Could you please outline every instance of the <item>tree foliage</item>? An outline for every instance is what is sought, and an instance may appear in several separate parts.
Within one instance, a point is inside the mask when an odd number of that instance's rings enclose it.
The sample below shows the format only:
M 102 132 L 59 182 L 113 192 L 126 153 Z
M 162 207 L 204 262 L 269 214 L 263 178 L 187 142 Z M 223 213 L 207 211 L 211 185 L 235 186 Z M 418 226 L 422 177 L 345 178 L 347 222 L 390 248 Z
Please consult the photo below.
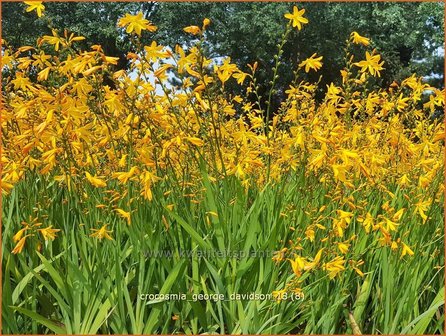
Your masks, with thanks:
M 294 4 L 290 3 L 220 3 L 204 2 L 186 3 L 156 2 L 140 3 L 108 2 L 66 2 L 53 3 L 46 3 L 45 16 L 36 20 L 32 14 L 24 12 L 24 5 L 20 3 L 3 3 L 2 8 L 2 19 L 3 37 L 14 46 L 30 44 L 43 33 L 50 33 L 48 26 L 68 29 L 87 38 L 86 44 L 101 44 L 108 55 L 120 57 L 119 67 L 124 68 L 128 65 L 124 53 L 129 50 L 129 43 L 116 25 L 117 20 L 127 12 L 142 11 L 146 18 L 154 22 L 160 29 L 156 35 L 146 36 L 143 42 L 149 43 L 154 39 L 172 47 L 178 44 L 187 44 L 187 34 L 181 29 L 186 26 L 199 24 L 205 17 L 213 19 L 207 35 L 209 54 L 215 57 L 229 56 L 235 63 L 242 67 L 255 61 L 259 62 L 260 79 L 264 79 L 264 92 L 271 78 L 273 66 L 271 56 L 277 52 L 277 43 L 283 31 L 283 14 Z M 383 86 L 394 80 L 401 80 L 413 72 L 429 78 L 430 83 L 439 87 L 443 84 L 444 36 L 443 32 L 444 20 L 444 4 L 435 2 L 411 3 L 389 3 L 371 2 L 367 3 L 307 3 L 298 5 L 306 9 L 306 15 L 312 24 L 303 32 L 296 32 L 284 49 L 278 87 L 283 92 L 293 76 L 293 71 L 298 63 L 316 52 L 324 57 L 322 70 L 323 84 L 328 84 L 338 78 L 339 71 L 343 66 L 342 62 L 344 45 L 338 41 L 345 41 L 352 31 L 358 31 L 361 35 L 370 37 L 373 45 L 383 57 L 385 69 L 381 79 Z M 308 78 L 315 81 L 319 78 Z

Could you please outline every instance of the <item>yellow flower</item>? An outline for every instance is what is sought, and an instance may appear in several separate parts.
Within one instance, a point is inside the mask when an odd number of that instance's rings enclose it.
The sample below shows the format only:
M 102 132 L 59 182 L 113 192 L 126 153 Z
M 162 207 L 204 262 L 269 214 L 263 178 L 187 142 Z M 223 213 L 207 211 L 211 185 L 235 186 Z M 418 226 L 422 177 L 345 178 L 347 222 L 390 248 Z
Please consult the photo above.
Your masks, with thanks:
M 361 36 L 356 32 L 352 32 L 351 34 L 351 38 L 353 42 L 353 43 L 357 44 L 361 44 L 365 46 L 368 46 L 370 44 L 370 40 L 368 38 Z
M 156 62 L 157 60 L 162 59 L 169 57 L 169 53 L 168 52 L 163 50 L 165 48 L 161 45 L 158 45 L 156 41 L 152 41 L 151 45 L 149 46 L 144 46 L 145 52 L 146 52 L 145 57 L 148 60 L 152 62 Z
M 98 187 L 106 187 L 106 182 L 96 176 L 92 176 L 90 173 L 86 172 L 85 173 L 87 179 L 93 186 Z
M 423 201 L 421 200 L 415 204 L 415 208 L 414 213 L 418 212 L 419 214 L 422 218 L 424 223 L 426 222 L 428 218 L 426 214 L 425 213 L 429 208 L 432 202 L 431 199 L 427 199 L 429 200 Z
M 211 21 L 210 19 L 206 18 L 203 20 L 203 30 L 206 29 L 207 26 L 210 25 Z
M 308 19 L 304 18 L 303 15 L 305 13 L 305 9 L 303 9 L 299 11 L 297 7 L 295 5 L 293 8 L 293 12 L 292 14 L 290 13 L 285 14 L 284 17 L 288 19 L 292 22 L 292 26 L 298 28 L 298 30 L 301 30 L 302 26 L 301 24 L 305 24 L 308 23 Z
M 367 234 L 368 233 L 370 232 L 372 227 L 373 227 L 374 221 L 373 217 L 368 211 L 365 218 L 358 218 L 358 222 L 361 222 Z
M 308 73 L 310 69 L 312 69 L 316 71 L 322 67 L 322 63 L 320 62 L 324 56 L 316 57 L 315 58 L 316 54 L 315 52 L 311 57 L 303 61 L 299 64 L 299 67 L 305 67 L 305 72 L 307 72 Z
M 301 273 L 305 266 L 305 259 L 299 256 L 296 256 L 294 260 L 289 259 L 292 268 L 294 273 L 297 277 L 300 277 Z
M 364 261 L 361 260 L 359 261 L 350 260 L 349 263 L 350 264 L 352 268 L 359 276 L 364 277 L 364 274 L 358 267 L 364 264 Z
M 278 263 L 284 260 L 285 254 L 288 250 L 287 248 L 283 248 L 282 250 L 274 252 L 274 257 L 273 255 L 272 260 Z
M 403 208 L 401 209 L 394 214 L 392 218 L 393 221 L 400 221 L 403 214 L 404 214 L 405 208 Z
M 193 35 L 197 35 L 201 33 L 201 29 L 197 26 L 189 26 L 182 29 L 187 33 L 189 33 Z
M 116 210 L 121 217 L 127 220 L 127 221 L 130 226 L 131 220 L 130 212 L 127 212 L 121 209 L 116 209 Z
M 204 141 L 199 138 L 195 137 L 186 137 L 185 139 L 191 143 L 192 144 L 196 146 L 200 147 L 204 145 Z
M 406 255 L 407 253 L 409 256 L 413 256 L 414 254 L 414 253 L 410 248 L 409 246 L 402 242 L 403 243 L 401 243 L 403 247 L 402 248 L 402 253 L 401 255 L 402 257 Z
M 411 181 L 408 177 L 407 174 L 405 174 L 401 176 L 398 180 L 398 184 L 401 186 L 405 186 L 409 185 Z
M 40 232 L 43 236 L 45 240 L 54 240 L 56 236 L 56 232 L 60 231 L 60 229 L 52 229 L 52 225 L 48 227 L 43 229 L 39 229 Z
M 29 227 L 27 226 L 23 228 L 18 231 L 13 237 L 13 241 L 15 242 L 19 241 L 22 237 L 25 231 L 29 229 Z
M 120 183 L 124 184 L 128 182 L 128 180 L 132 178 L 136 173 L 139 173 L 139 171 L 138 167 L 134 166 L 133 168 L 132 166 L 128 172 L 116 172 L 112 174 L 112 177 L 118 179 Z
M 321 248 L 316 255 L 313 261 L 311 262 L 307 262 L 305 263 L 304 270 L 310 270 L 314 268 L 319 264 L 324 248 Z
M 332 166 L 333 172 L 335 179 L 336 179 L 342 182 L 347 182 L 346 177 L 345 175 L 346 171 L 345 167 L 341 165 L 333 164 Z
M 353 213 L 340 210 L 337 210 L 337 215 L 338 213 L 339 218 L 333 218 L 333 229 L 334 229 L 337 236 L 342 237 L 343 237 L 344 233 L 344 229 L 350 224 Z
M 397 110 L 400 112 L 402 112 L 407 108 L 409 99 L 407 96 L 405 99 L 401 93 L 399 97 L 398 96 L 397 106 Z
M 59 36 L 57 31 L 54 29 L 52 29 L 52 32 L 53 36 L 45 35 L 42 37 L 41 41 L 42 43 L 45 42 L 49 44 L 54 45 L 55 51 L 58 51 L 60 47 L 61 43 L 64 47 L 66 45 L 65 41 Z
M 151 189 L 152 183 L 154 183 L 159 180 L 161 179 L 154 174 L 154 173 L 148 171 L 144 171 L 140 176 L 141 180 L 142 190 L 141 195 L 143 195 L 147 200 L 151 201 L 153 197 Z
M 235 78 L 236 79 L 238 84 L 242 85 L 248 75 L 248 74 L 241 71 L 240 71 L 238 72 L 237 72 L 233 74 L 233 78 Z
M 309 242 L 313 242 L 315 238 L 315 232 L 310 226 L 305 232 L 306 237 L 311 241 Z
M 367 50 L 366 55 L 366 60 L 354 63 L 353 64 L 359 67 L 361 67 L 361 72 L 369 71 L 371 75 L 380 77 L 380 71 L 384 69 L 382 66 L 384 62 L 379 63 L 381 57 L 380 55 L 376 55 L 370 54 Z
M 386 227 L 386 229 L 389 231 L 396 231 L 396 228 L 399 224 L 385 217 L 384 216 Z
M 324 263 L 323 269 L 329 272 L 329 278 L 332 279 L 338 274 L 345 269 L 344 265 L 345 261 L 343 257 L 336 257 L 331 261 L 325 264 Z
M 48 67 L 39 72 L 37 77 L 38 81 L 40 81 L 47 80 L 48 78 L 49 73 L 51 69 L 52 68 Z
M 353 268 L 359 276 L 363 277 L 364 275 L 364 274 L 359 268 L 355 267 L 353 267 Z
M 351 220 L 352 216 L 353 218 L 353 213 L 344 211 L 342 210 L 337 210 L 337 213 L 341 220 L 343 219 L 344 220 L 349 224 Z
M 45 8 L 45 7 L 42 3 L 42 1 L 24 1 L 25 4 L 29 6 L 29 7 L 26 8 L 26 12 L 30 12 L 34 10 L 36 10 L 38 17 L 40 17 L 43 15 L 42 12 Z
M 276 302 L 280 302 L 281 301 L 286 297 L 286 290 L 284 289 L 280 290 L 274 291 L 273 290 L 272 295 L 276 301 Z
M 342 243 L 338 243 L 338 248 L 341 252 L 342 254 L 346 254 L 348 251 L 350 244 Z
M 330 83 L 330 86 L 326 85 L 327 86 L 327 90 L 326 97 L 331 100 L 336 100 L 340 99 L 340 98 L 339 94 L 342 92 L 340 88 L 336 86 L 332 83 Z
M 89 236 L 94 237 L 95 237 L 100 240 L 101 240 L 104 238 L 108 239 L 109 240 L 113 240 L 113 238 L 108 234 L 114 231 L 112 231 L 106 230 L 107 226 L 106 224 L 99 229 L 91 229 L 92 231 L 96 231 Z
M 31 234 L 29 235 L 27 235 L 20 239 L 12 251 L 13 254 L 21 253 L 24 247 L 26 240 L 27 237 L 32 236 Z
M 146 30 L 150 32 L 155 32 L 157 29 L 157 27 L 153 25 L 147 20 L 143 18 L 143 14 L 144 13 L 140 12 L 136 15 L 127 14 L 117 22 L 119 27 L 123 27 L 127 26 L 126 31 L 127 33 L 131 33 L 134 31 L 139 37 L 141 34 L 141 30 Z

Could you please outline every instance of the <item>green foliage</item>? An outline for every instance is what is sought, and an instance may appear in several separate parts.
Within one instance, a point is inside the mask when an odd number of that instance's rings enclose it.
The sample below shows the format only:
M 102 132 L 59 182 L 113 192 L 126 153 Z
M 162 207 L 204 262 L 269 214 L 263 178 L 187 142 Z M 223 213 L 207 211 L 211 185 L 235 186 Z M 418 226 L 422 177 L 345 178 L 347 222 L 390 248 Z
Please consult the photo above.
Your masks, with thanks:
M 248 194 L 236 178 L 228 178 L 215 184 L 203 183 L 207 195 L 198 206 L 174 191 L 168 196 L 163 195 L 164 186 L 154 189 L 154 203 L 137 202 L 130 226 L 107 210 L 95 208 L 97 189 L 86 186 L 86 193 L 93 196 L 85 199 L 63 190 L 56 184 L 43 178 L 31 185 L 31 180 L 20 182 L 3 204 L 3 221 L 6 226 L 19 227 L 19 223 L 32 215 L 37 203 L 42 215 L 54 219 L 56 227 L 62 229 L 58 238 L 42 248 L 40 253 L 30 248 L 17 256 L 9 252 L 13 246 L 11 230 L 2 237 L 5 244 L 3 259 L 3 333 L 127 334 L 176 333 L 274 334 L 295 333 L 313 334 L 352 333 L 348 315 L 351 311 L 361 331 L 368 334 L 383 333 L 438 333 L 442 332 L 444 298 L 443 237 L 437 233 L 443 230 L 443 209 L 438 206 L 431 208 L 429 221 L 421 226 L 415 216 L 408 216 L 404 222 L 405 229 L 410 230 L 409 243 L 420 247 L 415 257 L 405 258 L 374 242 L 372 236 L 363 236 L 351 253 L 364 259 L 364 278 L 349 269 L 332 281 L 321 271 L 309 273 L 300 280 L 305 299 L 296 301 L 242 300 L 193 301 L 191 294 L 223 294 L 227 299 L 232 294 L 269 294 L 291 280 L 288 261 L 277 264 L 268 256 L 249 257 L 249 252 L 279 250 L 289 241 L 299 239 L 297 231 L 311 224 L 311 218 L 304 213 L 305 209 L 327 205 L 327 213 L 338 206 L 323 195 L 328 192 L 315 176 L 305 178 L 301 169 L 280 183 L 268 185 L 262 190 L 252 188 Z M 189 300 L 152 301 L 141 299 L 141 294 L 167 294 L 186 293 Z M 108 223 L 114 240 L 98 240 L 89 236 L 98 223 Z M 245 257 L 191 254 L 181 256 L 178 251 L 244 251 Z M 383 194 L 376 191 L 359 196 L 380 204 Z M 305 250 L 315 254 L 318 248 L 308 240 L 302 243 Z M 408 200 L 396 192 L 395 203 L 406 208 Z M 167 227 L 162 218 L 168 204 L 176 205 L 167 218 Z M 360 230 L 356 224 L 347 228 L 346 235 L 351 236 Z M 174 252 L 163 257 L 148 253 L 161 250 Z M 210 210 L 219 213 L 207 222 Z M 291 203 L 296 211 L 289 211 Z
M 354 31 L 371 38 L 373 46 L 377 48 L 385 63 L 385 71 L 382 75 L 381 84 L 388 85 L 394 80 L 400 81 L 412 73 L 426 76 L 437 74 L 438 78 L 430 78 L 430 82 L 437 87 L 443 87 L 443 70 L 444 54 L 438 51 L 444 45 L 444 20 L 443 15 L 444 7 L 442 3 L 310 3 L 298 6 L 306 9 L 306 16 L 311 24 L 301 32 L 296 31 L 284 49 L 283 65 L 279 73 L 278 94 L 277 100 L 283 99 L 284 90 L 293 77 L 293 71 L 300 62 L 316 52 L 324 57 L 322 70 L 308 79 L 315 81 L 322 75 L 322 88 L 331 82 L 338 84 L 339 71 L 344 66 L 342 58 L 343 53 L 341 41 L 348 39 L 350 33 Z M 203 17 L 212 17 L 213 21 L 207 38 L 210 42 L 213 56 L 228 56 L 240 66 L 259 61 L 259 81 L 266 84 L 259 89 L 265 96 L 268 89 L 267 83 L 272 77 L 273 60 L 268 56 L 277 53 L 276 43 L 283 32 L 283 13 L 291 9 L 292 3 L 162 3 L 154 18 L 164 34 L 157 38 L 170 46 L 183 41 L 185 34 L 181 32 L 182 27 L 200 23 Z

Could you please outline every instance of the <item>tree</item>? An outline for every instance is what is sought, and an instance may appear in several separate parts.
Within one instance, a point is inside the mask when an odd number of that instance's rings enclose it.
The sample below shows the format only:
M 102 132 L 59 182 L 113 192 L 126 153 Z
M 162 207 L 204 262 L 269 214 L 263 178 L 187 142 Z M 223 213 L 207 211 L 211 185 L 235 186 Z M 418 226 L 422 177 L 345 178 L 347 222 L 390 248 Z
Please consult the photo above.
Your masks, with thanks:
M 181 29 L 186 26 L 200 24 L 206 16 L 213 21 L 206 34 L 210 56 L 217 57 L 228 56 L 242 68 L 255 61 L 259 61 L 259 82 L 264 84 L 260 88 L 265 94 L 269 89 L 268 83 L 272 76 L 273 58 L 286 24 L 284 14 L 292 9 L 293 3 L 220 3 L 204 2 L 188 3 L 154 2 L 142 3 L 96 2 L 92 3 L 78 2 L 57 3 L 47 2 L 45 16 L 36 20 L 34 15 L 24 12 L 25 5 L 18 3 L 2 3 L 2 18 L 3 36 L 11 44 L 17 46 L 33 43 L 38 36 L 51 33 L 47 25 L 57 28 L 66 28 L 87 38 L 84 47 L 93 44 L 102 44 L 107 55 L 120 57 L 118 68 L 127 67 L 125 54 L 130 50 L 129 40 L 116 26 L 117 19 L 128 12 L 142 11 L 146 17 L 160 28 L 155 35 L 145 35 L 144 42 L 149 44 L 152 39 L 172 47 L 176 44 L 186 45 L 191 38 Z M 343 66 L 344 47 L 350 33 L 354 31 L 371 38 L 373 45 L 383 57 L 385 70 L 381 78 L 382 84 L 388 84 L 395 79 L 400 80 L 412 73 L 429 77 L 429 81 L 438 87 L 443 85 L 444 36 L 443 32 L 444 20 L 444 4 L 439 2 L 405 3 L 323 3 L 296 4 L 300 8 L 306 8 L 305 15 L 311 23 L 298 32 L 294 32 L 285 46 L 277 85 L 279 94 L 285 90 L 298 63 L 316 52 L 323 57 L 323 68 L 316 74 L 309 75 L 308 80 L 316 81 L 321 73 L 324 79 L 320 88 L 339 78 L 339 71 Z M 365 57 L 358 53 L 357 58 Z
M 382 76 L 382 84 L 390 84 L 394 79 L 402 80 L 413 72 L 428 77 L 430 82 L 438 87 L 443 87 L 444 37 L 443 29 L 444 23 L 444 4 L 432 2 L 422 3 L 306 3 L 297 5 L 306 9 L 305 15 L 311 23 L 302 30 L 293 34 L 284 51 L 279 86 L 283 88 L 291 80 L 292 72 L 299 62 L 316 52 L 324 57 L 322 73 L 324 80 L 322 87 L 339 77 L 339 70 L 342 69 L 345 43 L 352 30 L 371 38 L 373 45 L 382 56 L 385 63 L 385 71 Z M 159 18 L 160 38 L 167 44 L 183 43 L 185 34 L 181 31 L 181 27 L 199 23 L 205 17 L 212 18 L 213 22 L 208 37 L 214 56 L 228 56 L 240 66 L 259 60 L 263 70 L 262 77 L 271 79 L 272 57 L 277 51 L 277 44 L 284 29 L 285 21 L 282 14 L 291 11 L 292 3 L 161 3 L 156 13 Z M 319 77 L 319 73 L 309 78 L 315 81 Z
M 100 2 L 45 2 L 45 15 L 36 19 L 35 13 L 25 13 L 26 4 L 7 2 L 2 4 L 2 26 L 3 38 L 14 47 L 26 45 L 35 45 L 36 39 L 44 35 L 51 35 L 51 27 L 60 30 L 65 29 L 87 38 L 81 47 L 85 49 L 94 44 L 101 44 L 106 54 L 119 58 L 118 68 L 123 69 L 127 67 L 126 55 L 130 48 L 130 43 L 117 27 L 117 20 L 128 12 L 143 10 L 149 17 L 155 6 L 154 2 L 142 3 Z

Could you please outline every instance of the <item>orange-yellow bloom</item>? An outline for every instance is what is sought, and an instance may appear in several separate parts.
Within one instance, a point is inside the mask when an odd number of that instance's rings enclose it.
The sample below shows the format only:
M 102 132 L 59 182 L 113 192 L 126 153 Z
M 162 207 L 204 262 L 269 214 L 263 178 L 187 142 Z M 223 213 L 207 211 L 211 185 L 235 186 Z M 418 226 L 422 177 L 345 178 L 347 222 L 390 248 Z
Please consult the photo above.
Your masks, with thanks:
M 353 43 L 357 44 L 361 44 L 365 46 L 367 46 L 370 44 L 370 40 L 367 38 L 360 35 L 356 32 L 352 32 L 351 34 L 351 38 L 353 42 Z
M 302 25 L 308 23 L 308 19 L 304 18 L 303 15 L 305 13 L 305 9 L 301 9 L 300 12 L 296 6 L 293 7 L 293 12 L 292 14 L 290 13 L 285 14 L 284 17 L 290 20 L 292 24 L 293 27 L 297 27 L 299 31 L 300 29 L 301 31 Z
M 136 15 L 126 14 L 125 16 L 118 21 L 118 26 L 121 27 L 127 27 L 126 30 L 127 33 L 131 33 L 134 31 L 139 37 L 141 34 L 141 30 L 146 30 L 150 32 L 155 32 L 157 29 L 157 27 L 151 24 L 149 20 L 145 19 L 142 12 L 140 12 Z
M 301 271 L 304 269 L 305 265 L 305 259 L 299 256 L 296 256 L 294 260 L 289 259 L 293 271 L 295 275 L 299 277 L 301 275 Z
M 315 268 L 319 263 L 322 256 L 322 251 L 323 253 L 324 248 L 321 248 L 317 253 L 312 262 L 309 262 L 305 263 L 304 270 L 308 270 L 307 271 Z
M 322 61 L 323 56 L 317 57 L 315 52 L 311 57 L 303 61 L 299 64 L 299 67 L 305 67 L 305 72 L 307 72 L 308 73 L 310 69 L 315 70 L 315 71 L 319 70 L 322 66 L 321 59 Z
M 29 6 L 29 7 L 26 8 L 26 12 L 30 12 L 34 10 L 36 10 L 38 17 L 40 17 L 44 14 L 42 12 L 44 11 L 45 7 L 42 3 L 42 1 L 24 1 L 25 4 Z
M 206 18 L 203 20 L 203 30 L 206 29 L 207 26 L 210 25 L 211 21 L 210 19 Z
M 189 26 L 182 29 L 187 33 L 189 33 L 193 35 L 197 35 L 201 33 L 201 29 L 197 26 Z
M 54 240 L 56 236 L 56 232 L 58 232 L 61 230 L 59 229 L 52 229 L 52 225 L 48 227 L 43 229 L 41 229 L 37 230 L 41 233 L 45 240 Z
M 13 237 L 13 241 L 16 242 L 20 240 L 25 232 L 29 229 L 29 226 L 27 226 L 23 228 L 18 231 Z
M 376 76 L 380 77 L 380 71 L 384 69 L 382 66 L 384 62 L 379 63 L 381 57 L 380 55 L 376 55 L 370 54 L 367 50 L 366 53 L 366 60 L 354 63 L 353 64 L 361 68 L 360 72 L 364 72 L 368 70 L 372 76 Z
M 20 239 L 12 251 L 13 254 L 21 253 L 24 247 L 27 237 L 31 236 L 33 235 L 29 234 Z
M 85 173 L 87 179 L 93 186 L 98 187 L 106 187 L 106 182 L 99 178 L 95 176 L 92 176 L 90 173 L 86 172 Z
M 287 293 L 285 289 L 283 289 L 281 290 L 273 291 L 272 294 L 273 298 L 277 301 L 275 302 L 279 302 L 283 300 L 287 297 Z
M 342 271 L 346 269 L 345 268 L 344 266 L 345 262 L 344 258 L 340 256 L 336 257 L 331 261 L 325 264 L 324 263 L 323 269 L 324 269 L 329 272 L 329 278 L 332 279 Z
M 100 240 L 101 240 L 104 238 L 105 238 L 109 240 L 113 240 L 113 238 L 108 234 L 114 231 L 111 231 L 107 230 L 107 225 L 103 225 L 100 229 L 90 229 L 95 232 L 89 235 L 92 237 L 95 237 Z
M 338 249 L 340 250 L 342 254 L 346 254 L 348 251 L 350 244 L 344 243 L 338 243 L 337 246 L 338 244 Z
M 131 213 L 129 212 L 127 212 L 121 209 L 116 209 L 116 210 L 121 217 L 127 220 L 127 221 L 130 226 L 131 220 Z
M 401 255 L 402 257 L 406 255 L 407 253 L 409 256 L 413 256 L 414 254 L 414 253 L 409 246 L 404 243 L 400 243 L 402 244 L 402 251 Z

